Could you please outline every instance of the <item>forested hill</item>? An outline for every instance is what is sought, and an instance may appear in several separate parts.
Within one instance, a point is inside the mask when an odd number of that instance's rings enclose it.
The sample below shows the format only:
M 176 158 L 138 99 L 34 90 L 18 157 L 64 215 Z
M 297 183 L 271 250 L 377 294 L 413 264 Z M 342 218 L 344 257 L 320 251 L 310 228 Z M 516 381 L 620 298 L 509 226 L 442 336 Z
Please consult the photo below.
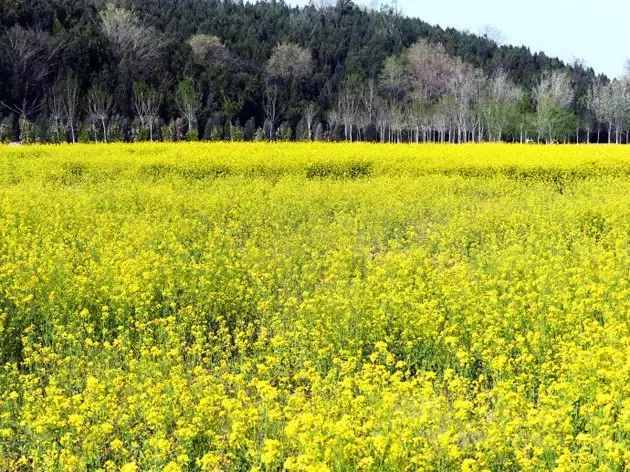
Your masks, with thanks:
M 13 133 L 19 134 L 19 116 L 34 124 L 54 114 L 50 94 L 76 82 L 80 103 L 76 111 L 78 129 L 88 117 L 98 122 L 98 110 L 119 117 L 120 134 L 137 116 L 144 122 L 137 98 L 157 96 L 159 117 L 164 127 L 174 117 L 187 118 L 181 103 L 187 92 L 199 93 L 199 105 L 190 110 L 188 121 L 202 134 L 225 134 L 225 124 L 248 123 L 249 132 L 267 123 L 273 130 L 284 124 L 287 134 L 295 133 L 307 109 L 312 107 L 312 122 L 328 124 L 328 116 L 338 103 L 343 84 L 375 83 L 379 93 L 386 87 L 383 75 L 388 59 L 397 58 L 422 38 L 432 45 L 442 45 L 445 52 L 490 76 L 504 70 L 511 82 L 523 89 L 526 103 L 533 109 L 531 92 L 546 71 L 563 70 L 570 75 L 574 92 L 571 107 L 576 116 L 583 114 L 584 97 L 595 78 L 595 71 L 540 54 L 532 54 L 527 48 L 499 45 L 488 38 L 430 25 L 418 19 L 404 17 L 387 7 L 371 11 L 344 0 L 331 7 L 292 7 L 280 1 L 250 3 L 225 0 L 15 0 L 0 0 L 0 26 L 3 52 L 0 56 L 0 97 L 6 130 L 9 119 Z M 274 52 L 278 53 L 278 45 L 286 45 L 284 60 L 274 61 Z M 300 54 L 308 54 L 307 65 L 301 70 Z

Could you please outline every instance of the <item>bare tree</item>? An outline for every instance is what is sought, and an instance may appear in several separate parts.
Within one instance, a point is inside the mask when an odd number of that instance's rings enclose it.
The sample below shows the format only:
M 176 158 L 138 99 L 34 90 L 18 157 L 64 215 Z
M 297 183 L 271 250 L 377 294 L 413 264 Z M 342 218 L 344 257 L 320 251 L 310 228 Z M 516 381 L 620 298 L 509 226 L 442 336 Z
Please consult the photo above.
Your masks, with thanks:
M 630 111 L 630 81 L 626 78 L 613 80 L 608 86 L 609 90 L 608 92 L 610 107 L 611 121 L 614 125 L 615 131 L 615 140 L 616 144 L 621 144 L 621 137 L 625 127 L 626 120 Z
M 488 85 L 488 79 L 481 69 L 474 68 L 471 76 L 472 84 L 471 106 L 470 115 L 470 138 L 474 141 L 480 142 L 484 139 L 485 127 L 485 122 L 482 113 L 482 107 L 483 101 L 487 93 Z
M 92 118 L 99 123 L 102 130 L 103 141 L 108 143 L 108 124 L 111 113 L 113 109 L 113 99 L 112 95 L 108 93 L 101 87 L 97 85 L 90 89 L 87 95 L 88 110 Z
M 274 49 L 272 54 L 265 67 L 265 78 L 264 107 L 269 139 L 273 139 L 274 132 L 278 119 L 281 114 L 281 95 L 285 94 L 304 79 L 312 72 L 313 64 L 311 51 L 292 43 L 280 43 Z
M 379 80 L 380 87 L 385 96 L 391 101 L 400 101 L 408 91 L 409 87 L 409 78 L 407 74 L 406 67 L 403 58 L 394 56 L 386 59 Z
M 310 142 L 313 138 L 313 125 L 314 121 L 317 111 L 316 105 L 311 102 L 306 104 L 304 111 L 304 120 L 306 127 L 307 137 Z
M 372 123 L 374 118 L 375 110 L 375 105 L 377 97 L 377 91 L 378 93 L 376 82 L 374 78 L 369 78 L 366 83 L 362 89 L 361 97 L 363 104 L 363 106 L 366 112 L 368 120 L 368 124 Z
M 145 72 L 152 68 L 160 54 L 164 43 L 155 30 L 142 24 L 137 15 L 132 11 L 122 8 L 118 8 L 110 1 L 100 13 L 101 24 L 103 32 L 110 41 L 114 47 L 114 51 L 118 57 L 119 63 L 131 78 L 131 70 Z
M 390 142 L 400 143 L 403 138 L 403 131 L 406 126 L 406 116 L 405 111 L 400 102 L 392 102 L 390 105 L 390 124 L 391 132 L 389 138 Z
M 505 36 L 501 30 L 494 25 L 488 24 L 482 27 L 479 32 L 483 37 L 491 41 L 500 46 L 504 44 L 505 40 Z
M 586 94 L 583 98 L 583 103 L 586 110 L 584 118 L 584 123 L 586 130 L 586 136 L 587 144 L 590 144 L 591 140 L 592 127 L 595 125 L 597 129 L 598 142 L 599 142 L 600 128 L 594 108 L 595 108 L 595 96 L 594 91 L 595 87 L 594 84 L 591 84 Z
M 266 65 L 266 76 L 272 79 L 280 79 L 285 81 L 294 80 L 300 80 L 306 77 L 312 72 L 313 64 L 311 51 L 292 43 L 281 43 L 276 46 L 271 56 Z
M 141 125 L 144 129 L 148 129 L 150 141 L 153 141 L 154 135 L 154 129 L 158 116 L 158 114 L 161 98 L 158 92 L 147 85 L 143 83 L 136 83 L 134 86 L 134 107 Z
M 387 102 L 379 98 L 376 103 L 376 117 L 375 117 L 377 129 L 377 133 L 379 137 L 380 142 L 383 143 L 386 141 L 386 135 L 388 127 L 389 127 L 390 119 L 389 107 Z
M 268 81 L 265 88 L 263 100 L 265 115 L 265 120 L 267 124 L 266 128 L 268 129 L 267 138 L 271 141 L 274 137 L 275 128 L 278 118 L 278 109 L 279 93 L 280 91 L 278 82 Z
M 334 6 L 335 4 L 335 0 L 309 0 L 308 4 L 313 7 L 319 10 L 325 10 Z
M 449 81 L 455 67 L 455 60 L 449 56 L 441 45 L 434 45 L 425 40 L 420 40 L 405 52 L 405 56 L 411 83 L 413 93 L 418 97 L 430 103 L 436 103 L 448 91 Z
M 614 131 L 614 141 L 619 145 L 623 133 L 630 121 L 630 76 L 625 76 L 620 79 L 616 79 L 606 84 L 597 81 L 589 92 L 587 99 L 588 106 L 599 123 L 606 123 L 608 130 L 608 143 L 613 143 L 613 129 Z M 599 129 L 598 131 L 598 143 L 599 141 Z M 625 140 L 628 141 L 627 135 Z
M 609 131 L 608 136 L 608 141 L 610 144 L 612 125 L 612 115 L 610 111 L 611 106 L 610 99 L 608 95 L 608 87 L 599 80 L 597 80 L 591 87 L 587 96 L 587 106 L 591 111 L 597 123 L 597 143 L 601 142 L 600 138 L 601 130 L 601 124 L 608 122 L 608 127 Z
M 360 103 L 361 103 L 357 88 L 357 83 L 355 78 L 351 77 L 345 80 L 339 93 L 337 107 L 340 117 L 344 125 L 344 133 L 346 141 L 353 141 L 354 125 L 356 124 L 360 108 Z
M 379 87 L 385 100 L 380 103 L 376 113 L 377 127 L 381 142 L 392 141 L 400 138 L 400 129 L 402 121 L 402 114 L 410 87 L 405 58 L 401 56 L 393 56 L 386 59 L 381 73 L 379 77 Z
M 340 117 L 339 113 L 337 109 L 332 109 L 327 113 L 326 120 L 328 125 L 331 138 L 335 139 L 334 133 L 340 121 Z
M 224 63 L 229 60 L 230 55 L 228 50 L 217 36 L 202 34 L 198 34 L 193 36 L 188 40 L 188 44 L 191 48 L 193 53 L 193 59 L 200 65 Z
M 64 113 L 63 100 L 61 96 L 59 96 L 59 91 L 57 87 L 52 87 L 47 96 L 50 124 L 50 131 L 55 143 L 60 143 L 66 140 L 66 134 L 64 131 Z
M 452 103 L 453 107 L 451 111 L 455 127 L 457 128 L 457 140 L 459 143 L 468 141 L 468 136 L 472 126 L 472 113 L 477 96 L 477 91 L 475 82 L 477 72 L 470 66 L 460 61 L 454 63 L 453 70 L 448 83 L 449 93 L 453 98 Z
M 62 100 L 63 114 L 65 120 L 65 124 L 70 136 L 71 142 L 76 144 L 77 138 L 77 127 L 80 97 L 79 98 L 80 89 L 78 80 L 75 76 L 70 76 L 58 82 L 56 86 L 59 92 L 58 93 Z
M 482 108 L 483 117 L 486 123 L 488 133 L 490 141 L 502 141 L 505 129 L 516 112 L 517 103 L 521 98 L 523 94 L 522 90 L 510 81 L 506 72 L 502 70 L 498 70 L 491 78 L 488 83 L 487 93 Z
M 574 93 L 569 74 L 564 71 L 552 71 L 554 72 L 544 74 L 534 91 L 534 95 L 536 102 L 536 110 L 537 114 L 536 121 L 539 137 L 545 136 L 549 144 L 556 137 L 563 120 L 566 116 L 567 109 L 571 104 L 574 97 Z
M 0 52 L 3 56 L 8 67 L 9 78 L 8 82 L 12 85 L 11 95 L 12 99 L 6 102 L 0 102 L 2 106 L 27 120 L 33 117 L 35 113 L 41 109 L 46 82 L 54 68 L 54 64 L 62 48 L 62 43 L 56 42 L 47 32 L 26 29 L 20 26 L 13 26 L 0 39 Z
M 412 132 L 411 135 L 411 140 L 416 143 L 419 143 L 421 138 L 421 130 L 423 130 L 423 126 L 425 118 L 425 113 L 426 109 L 424 105 L 420 100 L 414 99 L 411 103 L 408 110 L 408 121 Z
M 187 124 L 188 132 L 196 133 L 197 123 L 197 116 L 201 103 L 201 94 L 195 82 L 191 79 L 185 79 L 179 83 L 177 89 L 175 97 L 175 101 Z
M 435 107 L 433 113 L 433 124 L 436 134 L 436 141 L 443 143 L 447 141 L 447 137 L 450 139 L 449 127 L 450 123 L 449 110 L 451 107 L 452 98 L 447 96 L 442 96 L 440 100 Z

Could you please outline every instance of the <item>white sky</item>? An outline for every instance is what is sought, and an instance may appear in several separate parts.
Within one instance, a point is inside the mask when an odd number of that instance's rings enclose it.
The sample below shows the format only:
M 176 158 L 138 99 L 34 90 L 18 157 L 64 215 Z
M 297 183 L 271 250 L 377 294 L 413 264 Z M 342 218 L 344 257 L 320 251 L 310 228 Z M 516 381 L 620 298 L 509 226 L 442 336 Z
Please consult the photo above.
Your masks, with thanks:
M 406 15 L 420 18 L 428 23 L 454 27 L 476 33 L 483 31 L 485 26 L 492 26 L 500 31 L 505 43 L 530 47 L 532 52 L 543 51 L 550 56 L 557 57 L 570 62 L 577 58 L 583 59 L 587 65 L 612 77 L 622 75 L 626 59 L 630 57 L 630 0 L 610 0 L 606 1 L 584 0 L 417 0 L 398 0 L 398 6 Z M 305 4 L 308 0 L 287 0 L 293 4 Z M 361 0 L 356 3 L 368 4 L 373 0 Z

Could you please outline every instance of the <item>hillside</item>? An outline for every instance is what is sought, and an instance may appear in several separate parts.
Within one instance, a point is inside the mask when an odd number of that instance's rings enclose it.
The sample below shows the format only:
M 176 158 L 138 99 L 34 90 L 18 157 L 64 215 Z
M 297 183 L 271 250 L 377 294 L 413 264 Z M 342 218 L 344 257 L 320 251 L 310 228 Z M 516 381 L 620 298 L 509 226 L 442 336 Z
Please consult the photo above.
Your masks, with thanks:
M 582 115 L 585 94 L 595 79 L 595 71 L 578 66 L 574 67 L 542 54 L 532 54 L 526 47 L 501 46 L 486 38 L 430 25 L 420 20 L 404 17 L 389 9 L 367 10 L 345 0 L 341 0 L 333 7 L 291 7 L 281 1 L 250 3 L 214 0 L 122 0 L 113 3 L 102 0 L 37 0 L 14 2 L 0 1 L 0 27 L 4 54 L 0 55 L 0 100 L 4 105 L 4 135 L 16 134 L 20 131 L 19 114 L 51 140 L 51 91 L 67 88 L 69 77 L 77 88 L 76 124 L 87 137 L 98 121 L 94 108 L 89 106 L 90 88 L 112 98 L 107 115 L 118 117 L 114 127 L 124 139 L 133 139 L 138 110 L 136 84 L 155 91 L 159 98 L 155 118 L 175 136 L 187 133 L 178 128 L 194 128 L 197 136 L 209 138 L 240 136 L 234 129 L 250 138 L 270 120 L 271 134 L 296 136 L 304 126 L 305 105 L 312 104 L 311 123 L 322 123 L 323 131 L 334 127 L 329 114 L 337 105 L 345 83 L 363 87 L 372 79 L 380 85 L 386 59 L 397 57 L 421 39 L 444 46 L 445 52 L 489 76 L 505 70 L 512 82 L 526 91 L 521 108 L 531 112 L 536 111 L 530 93 L 544 72 L 560 69 L 569 73 L 575 93 L 570 105 L 574 114 Z M 310 56 L 309 68 L 298 80 L 276 80 L 282 90 L 274 95 L 274 77 L 268 66 L 278 43 L 304 48 Z M 178 86 L 189 79 L 198 104 L 189 123 L 174 123 L 175 116 L 186 117 L 177 98 Z M 104 28 L 103 11 L 112 10 L 113 29 Z M 196 51 L 190 40 L 196 37 L 201 41 Z M 81 130 L 71 129 L 72 140 Z M 374 116 L 367 119 L 377 127 Z M 270 115 L 269 106 L 274 106 L 274 116 Z

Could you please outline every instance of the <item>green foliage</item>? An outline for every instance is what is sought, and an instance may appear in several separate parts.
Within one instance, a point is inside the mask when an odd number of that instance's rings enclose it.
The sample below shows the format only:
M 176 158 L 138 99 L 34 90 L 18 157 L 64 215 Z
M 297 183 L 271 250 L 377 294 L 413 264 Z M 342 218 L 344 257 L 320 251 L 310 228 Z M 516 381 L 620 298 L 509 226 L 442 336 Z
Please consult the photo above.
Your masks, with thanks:
M 117 116 L 110 120 L 109 127 L 108 135 L 109 141 L 114 143 L 121 142 L 125 140 L 124 124 L 122 119 Z
M 186 141 L 193 142 L 197 141 L 199 140 L 199 136 L 198 132 L 196 128 L 190 128 L 192 129 L 188 129 L 185 136 L 186 136 Z
M 355 179 L 369 177 L 372 173 L 372 163 L 363 161 L 353 161 L 349 162 L 319 162 L 309 165 L 306 170 L 306 179 L 323 178 L 346 179 Z
M 150 137 L 149 133 L 149 129 L 142 123 L 138 120 L 134 120 L 131 125 L 130 133 L 131 141 L 138 143 L 139 142 L 144 142 L 149 141 Z
M 278 129 L 276 133 L 276 138 L 280 141 L 291 141 L 293 136 L 293 131 L 292 131 L 290 123 L 286 122 L 283 122 Z
M 11 141 L 12 135 L 12 121 L 11 117 L 0 118 L 0 143 L 7 143 Z
M 19 119 L 19 123 L 20 137 L 21 142 L 25 144 L 32 144 L 37 142 L 37 135 L 36 131 L 35 124 L 25 116 L 21 115 Z
M 256 142 L 260 142 L 265 140 L 265 134 L 262 128 L 258 128 L 255 132 L 254 135 L 254 139 L 252 139 Z
M 230 123 L 228 124 L 229 136 L 231 141 L 243 141 L 244 137 L 244 132 L 243 128 L 237 120 L 236 123 Z
M 164 124 L 160 128 L 160 134 L 162 141 L 167 142 L 172 142 L 177 141 L 177 136 L 176 127 L 174 121 L 170 121 Z
M 78 130 L 77 141 L 81 143 L 88 143 L 96 141 L 94 138 L 97 133 L 95 129 L 91 127 L 86 123 Z

